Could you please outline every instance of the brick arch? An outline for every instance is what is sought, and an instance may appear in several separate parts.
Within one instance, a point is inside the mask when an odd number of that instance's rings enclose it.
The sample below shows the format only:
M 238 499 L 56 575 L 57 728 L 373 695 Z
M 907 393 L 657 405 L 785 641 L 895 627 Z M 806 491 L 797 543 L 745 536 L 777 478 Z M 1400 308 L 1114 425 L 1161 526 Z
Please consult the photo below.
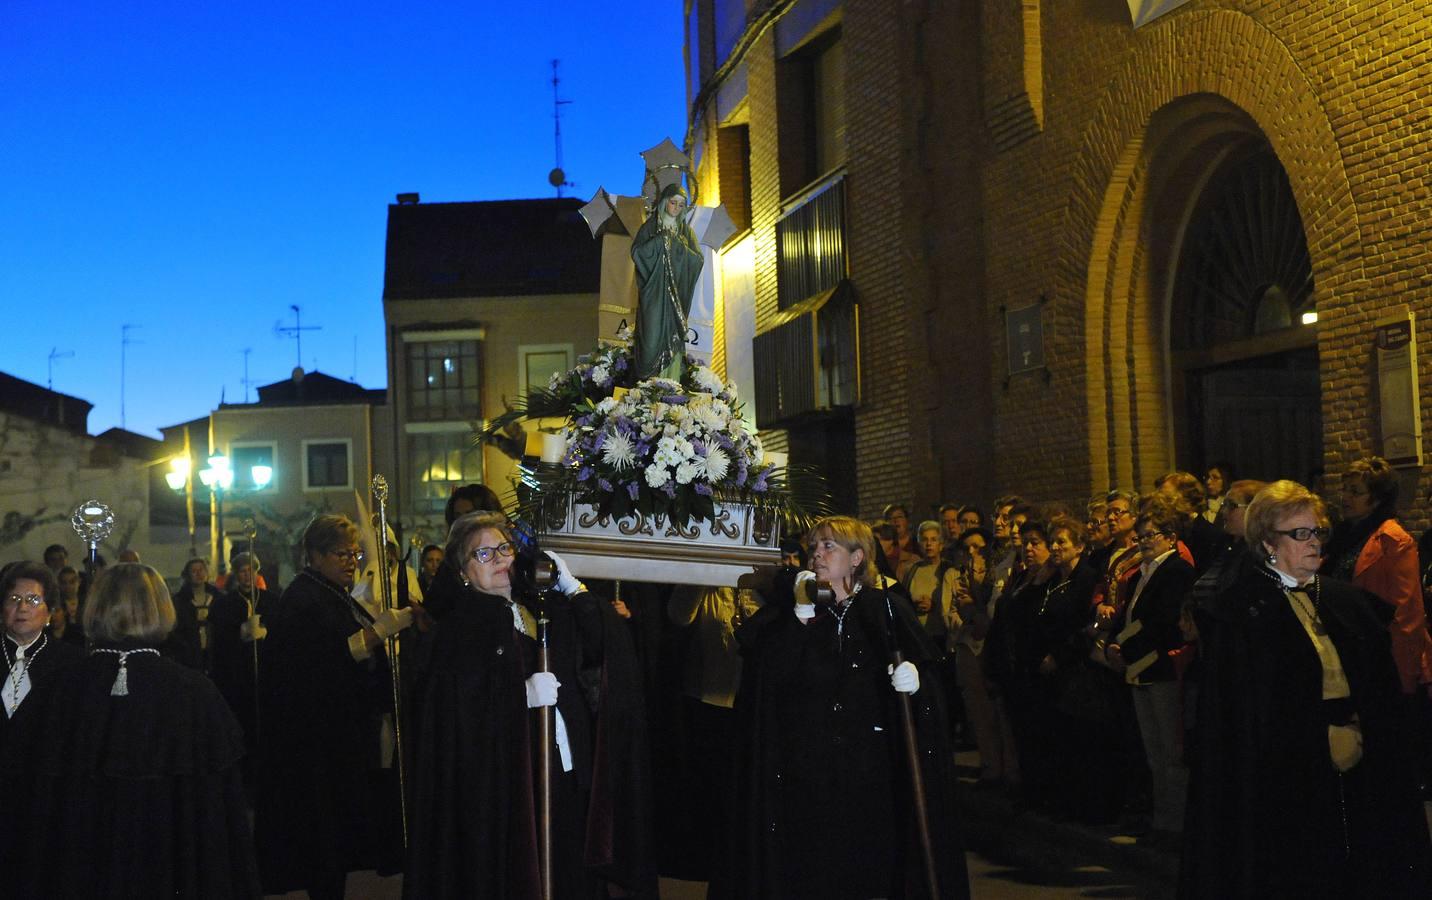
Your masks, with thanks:
M 1238 109 L 1266 137 L 1287 172 L 1306 232 L 1318 304 L 1362 279 L 1362 256 L 1348 251 L 1361 245 L 1354 197 L 1331 122 L 1313 87 L 1284 43 L 1252 17 L 1230 10 L 1185 13 L 1142 31 L 1099 103 L 1072 163 L 1071 183 L 1102 186 L 1102 190 L 1072 193 L 1064 212 L 1059 278 L 1061 295 L 1083 298 L 1090 487 L 1097 490 L 1115 483 L 1133 485 L 1145 471 L 1171 464 L 1164 310 L 1138 289 L 1151 224 L 1141 219 L 1147 204 L 1149 162 L 1161 149 L 1147 137 L 1156 114 L 1181 100 L 1201 94 L 1215 95 Z M 1197 58 L 1185 58 L 1189 46 L 1201 48 Z

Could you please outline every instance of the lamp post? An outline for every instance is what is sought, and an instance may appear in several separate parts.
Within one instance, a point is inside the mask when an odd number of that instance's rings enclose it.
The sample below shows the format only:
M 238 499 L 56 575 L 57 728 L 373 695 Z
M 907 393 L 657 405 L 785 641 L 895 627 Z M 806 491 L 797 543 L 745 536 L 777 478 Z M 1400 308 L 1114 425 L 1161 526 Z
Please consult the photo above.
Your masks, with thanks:
M 208 458 L 206 467 L 198 472 L 201 483 L 211 490 L 215 505 L 213 536 L 211 551 L 215 557 L 218 575 L 226 574 L 227 562 L 224 553 L 223 501 L 225 493 L 232 488 L 235 474 L 228 456 L 217 454 Z M 166 474 L 166 480 L 173 490 L 187 489 L 192 493 L 192 483 L 189 476 L 191 467 L 188 457 L 181 457 L 171 461 L 171 471 Z M 266 488 L 273 478 L 273 467 L 266 465 L 251 466 L 249 473 L 254 491 Z M 191 552 L 193 552 L 194 534 L 193 516 L 191 512 L 190 520 Z

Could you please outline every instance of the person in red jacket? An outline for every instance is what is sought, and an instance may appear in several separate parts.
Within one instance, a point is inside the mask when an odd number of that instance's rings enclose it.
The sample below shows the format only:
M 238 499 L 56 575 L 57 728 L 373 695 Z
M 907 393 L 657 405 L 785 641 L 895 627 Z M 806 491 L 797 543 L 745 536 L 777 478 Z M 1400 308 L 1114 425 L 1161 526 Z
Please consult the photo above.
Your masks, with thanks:
M 1342 482 L 1342 505 L 1345 517 L 1328 545 L 1322 573 L 1348 581 L 1375 595 L 1386 606 L 1375 611 L 1388 625 L 1403 694 L 1410 695 L 1432 684 L 1432 635 L 1429 635 L 1420 584 L 1420 565 L 1416 544 L 1395 518 L 1399 483 L 1395 472 L 1384 458 L 1373 456 L 1352 463 Z

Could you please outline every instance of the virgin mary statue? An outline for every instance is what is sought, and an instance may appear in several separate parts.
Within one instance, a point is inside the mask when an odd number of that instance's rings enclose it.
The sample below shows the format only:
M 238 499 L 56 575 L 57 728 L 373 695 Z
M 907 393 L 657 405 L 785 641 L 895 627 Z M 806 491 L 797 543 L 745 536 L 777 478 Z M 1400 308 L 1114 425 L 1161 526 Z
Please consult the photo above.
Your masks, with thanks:
M 681 185 L 673 183 L 661 190 L 654 210 L 641 227 L 633 240 L 631 252 L 638 278 L 640 305 L 637 319 L 635 360 L 638 380 L 659 376 L 680 381 L 693 293 L 703 265 L 703 258 L 695 236 L 686 219 L 687 196 Z

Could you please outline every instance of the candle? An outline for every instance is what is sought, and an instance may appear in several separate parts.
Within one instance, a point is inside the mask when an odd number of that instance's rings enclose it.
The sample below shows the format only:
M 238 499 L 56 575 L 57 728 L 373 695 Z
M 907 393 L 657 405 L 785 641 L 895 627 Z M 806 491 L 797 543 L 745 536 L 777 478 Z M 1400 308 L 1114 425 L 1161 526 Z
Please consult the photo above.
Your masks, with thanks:
M 566 445 L 565 438 L 560 434 L 543 433 L 540 455 L 542 463 L 556 464 L 561 462 L 565 453 Z

